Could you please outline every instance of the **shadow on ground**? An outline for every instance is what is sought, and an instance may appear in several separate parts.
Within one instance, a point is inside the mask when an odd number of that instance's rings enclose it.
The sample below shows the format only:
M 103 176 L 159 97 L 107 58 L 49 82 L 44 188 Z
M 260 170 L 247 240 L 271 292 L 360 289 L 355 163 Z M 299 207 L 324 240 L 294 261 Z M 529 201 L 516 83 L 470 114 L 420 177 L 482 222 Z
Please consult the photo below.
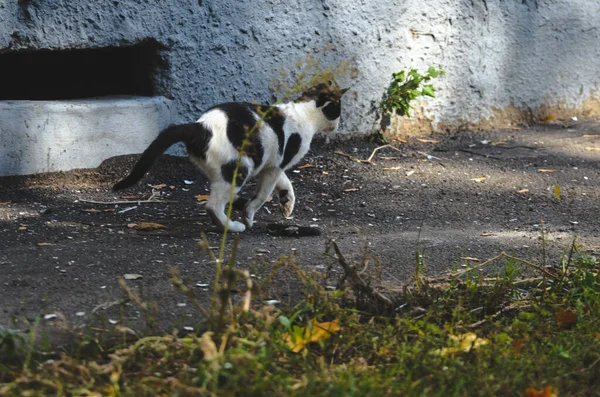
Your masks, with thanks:
M 381 260 L 384 280 L 394 283 L 408 282 L 414 272 L 415 250 L 423 249 L 428 274 L 438 274 L 463 265 L 467 257 L 482 261 L 504 251 L 541 264 L 556 264 L 575 238 L 584 250 L 598 253 L 600 242 L 600 190 L 600 152 L 591 149 L 600 147 L 600 122 L 590 121 L 520 129 L 439 136 L 437 144 L 413 141 L 396 145 L 401 151 L 386 149 L 378 151 L 371 164 L 356 163 L 337 151 L 365 160 L 377 145 L 360 139 L 344 140 L 326 146 L 319 141 L 300 167 L 290 172 L 298 197 L 294 222 L 304 225 L 318 224 L 325 232 L 319 237 L 286 238 L 269 235 L 265 225 L 282 220 L 274 201 L 258 212 L 256 228 L 241 235 L 237 263 L 258 278 L 264 277 L 281 255 L 295 255 L 298 264 L 305 269 L 324 270 L 333 260 L 323 255 L 327 240 L 334 237 L 348 258 L 360 258 L 366 249 Z M 141 278 L 127 282 L 139 290 L 146 300 L 158 302 L 160 323 L 165 327 L 195 325 L 199 315 L 171 285 L 168 268 L 172 264 L 193 284 L 210 285 L 214 277 L 214 266 L 197 245 L 204 230 L 212 246 L 218 247 L 221 235 L 210 232 L 210 221 L 194 196 L 208 193 L 206 182 L 186 159 L 163 157 L 141 183 L 118 196 L 110 190 L 111 184 L 126 174 L 136 159 L 133 155 L 108 160 L 95 170 L 0 179 L 0 288 L 2 299 L 0 325 L 23 328 L 39 314 L 60 313 L 70 325 L 89 323 L 92 318 L 130 325 L 140 324 L 142 314 L 131 304 L 122 305 L 117 279 L 126 274 L 139 274 Z M 292 304 L 299 295 L 299 283 L 287 272 L 278 275 L 268 297 Z M 164 224 L 168 229 L 144 233 L 126 227 L 141 220 Z M 158 184 L 166 185 L 155 190 L 166 203 L 98 204 L 104 202 L 147 199 Z M 211 291 L 202 285 L 196 289 L 200 300 L 207 303 Z M 555 195 L 555 185 L 560 186 L 560 201 Z M 542 244 L 542 227 L 548 236 Z

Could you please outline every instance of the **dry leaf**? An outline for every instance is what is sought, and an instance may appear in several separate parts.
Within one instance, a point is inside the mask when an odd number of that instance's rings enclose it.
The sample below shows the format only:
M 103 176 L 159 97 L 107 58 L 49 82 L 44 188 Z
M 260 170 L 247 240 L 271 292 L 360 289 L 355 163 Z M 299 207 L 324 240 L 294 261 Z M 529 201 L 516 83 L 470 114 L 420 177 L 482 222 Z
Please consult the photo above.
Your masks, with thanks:
M 314 319 L 311 319 L 308 326 L 303 328 L 301 327 L 294 326 L 291 332 L 284 334 L 282 338 L 294 353 L 297 353 L 305 349 L 306 345 L 311 342 L 317 342 L 325 340 L 331 337 L 331 334 L 338 332 L 341 328 L 337 319 L 331 322 L 326 322 L 320 323 Z
M 45 242 L 42 242 L 35 244 L 40 247 L 45 246 L 52 246 L 55 244 Z
M 167 184 L 159 184 L 151 186 L 153 189 L 161 189 L 167 186 L 165 185 Z
M 600 340 L 600 332 L 595 332 L 595 334 L 594 334 L 596 338 L 596 339 Z
M 439 143 L 439 140 L 433 139 L 425 139 L 417 138 L 418 141 L 424 143 Z
M 393 171 L 398 170 L 402 167 L 386 167 L 388 168 L 383 168 L 383 170 L 389 171 Z
M 586 134 L 581 137 L 588 139 L 596 138 L 600 137 L 600 134 Z
M 487 178 L 486 176 L 481 176 L 483 177 L 472 178 L 471 180 L 477 183 L 482 182 L 488 179 Z
M 560 202 L 561 198 L 561 190 L 559 185 L 557 183 L 554 188 L 554 194 L 558 201 L 559 200 Z
M 198 195 L 194 197 L 199 201 L 208 201 L 208 200 L 210 196 L 211 195 Z
M 480 261 L 480 259 L 473 257 L 461 257 L 461 259 L 471 261 Z
M 124 195 L 119 197 L 122 199 L 129 199 L 127 200 L 132 199 L 130 200 L 140 199 L 140 197 L 139 196 L 131 195 Z
M 361 190 L 358 188 L 348 188 L 350 189 L 345 189 L 344 192 L 353 192 Z
M 302 169 L 311 168 L 315 167 L 311 164 L 307 164 L 309 163 L 305 164 L 301 166 L 295 167 L 298 169 Z
M 585 150 L 588 151 L 600 151 L 600 147 L 585 147 Z
M 556 172 L 556 170 L 550 169 L 538 169 L 538 172 L 543 173 L 552 173 Z
M 482 233 L 479 235 L 485 237 L 492 236 L 492 233 L 491 233 L 483 232 L 485 233 Z
M 407 141 L 401 138 L 395 138 L 393 141 L 400 143 L 407 143 Z
M 567 310 L 562 310 L 560 311 L 559 311 L 555 314 L 555 318 L 558 324 L 563 327 L 567 327 L 577 323 L 578 319 L 578 318 L 577 314 L 571 311 Z
M 549 114 L 540 120 L 540 123 L 545 124 L 543 123 L 548 123 L 556 119 L 557 118 L 556 114 L 552 113 Z
M 515 192 L 521 194 L 525 193 L 528 193 L 529 191 L 529 189 L 522 189 Z
M 524 393 L 525 397 L 558 397 L 558 391 L 551 386 L 546 386 L 545 388 L 540 391 L 537 390 L 533 388 L 527 388 Z
M 19 231 L 23 231 L 27 230 L 27 225 L 21 225 L 18 229 Z
M 519 357 L 523 346 L 528 339 L 528 337 L 527 336 L 523 336 L 525 337 L 512 341 L 512 343 L 511 343 L 515 356 L 515 357 Z
M 174 190 L 175 188 L 175 186 L 174 185 L 170 185 L 169 188 L 170 190 Z
M 323 176 L 324 175 L 328 175 L 330 173 L 326 171 L 322 171 Z
M 151 230 L 166 229 L 168 228 L 164 225 L 160 224 L 151 222 L 143 222 L 139 223 L 131 223 L 126 226 L 129 228 L 139 230 Z
M 500 145 L 504 145 L 507 143 L 504 141 L 499 141 L 495 142 L 491 142 L 491 145 L 494 146 Z

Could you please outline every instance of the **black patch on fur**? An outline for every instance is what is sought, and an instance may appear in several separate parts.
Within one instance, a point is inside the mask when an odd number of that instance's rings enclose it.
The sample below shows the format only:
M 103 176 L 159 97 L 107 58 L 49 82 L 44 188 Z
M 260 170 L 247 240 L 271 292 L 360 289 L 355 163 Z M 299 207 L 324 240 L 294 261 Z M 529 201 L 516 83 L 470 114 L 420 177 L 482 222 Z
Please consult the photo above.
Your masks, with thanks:
M 228 138 L 235 148 L 240 149 L 247 135 L 251 133 L 248 138 L 248 142 L 245 148 L 245 153 L 253 160 L 255 168 L 259 167 L 263 160 L 264 153 L 264 149 L 260 140 L 260 132 L 257 126 L 256 114 L 252 111 L 253 105 L 246 103 L 232 103 L 219 104 L 211 109 L 218 109 L 224 112 L 228 117 L 227 134 Z
M 280 190 L 279 193 L 280 204 L 284 204 L 288 202 L 289 200 L 288 193 L 289 193 L 287 189 L 282 189 L 284 190 Z
M 237 165 L 237 161 L 231 161 L 221 166 L 221 173 L 224 180 L 231 184 L 233 180 L 233 176 Z M 242 186 L 248 175 L 248 168 L 240 164 L 236 177 L 235 186 L 240 187 Z
M 255 108 L 260 117 L 264 117 L 263 120 L 265 122 L 272 128 L 276 135 L 278 140 L 279 150 L 279 155 L 283 154 L 285 142 L 285 136 L 283 128 L 285 121 L 285 117 L 283 113 L 279 108 L 260 105 Z
M 300 135 L 294 132 L 289 138 L 285 148 L 284 155 L 283 159 L 280 165 L 280 168 L 283 169 L 290 163 L 293 158 L 299 151 L 302 141 Z
M 335 120 L 339 118 L 341 114 L 341 105 L 339 101 L 333 101 L 335 102 L 331 102 L 322 108 L 321 110 L 326 118 L 331 121 Z
M 242 197 L 237 197 L 234 201 L 233 203 L 233 207 L 235 210 L 242 211 L 244 210 L 246 205 L 250 200 L 246 198 Z
M 212 132 L 203 125 L 199 123 L 192 123 L 182 127 L 186 129 L 185 133 L 188 138 L 185 142 L 186 148 L 189 154 L 191 154 L 206 161 L 206 155 L 208 148 L 208 144 L 212 137 Z

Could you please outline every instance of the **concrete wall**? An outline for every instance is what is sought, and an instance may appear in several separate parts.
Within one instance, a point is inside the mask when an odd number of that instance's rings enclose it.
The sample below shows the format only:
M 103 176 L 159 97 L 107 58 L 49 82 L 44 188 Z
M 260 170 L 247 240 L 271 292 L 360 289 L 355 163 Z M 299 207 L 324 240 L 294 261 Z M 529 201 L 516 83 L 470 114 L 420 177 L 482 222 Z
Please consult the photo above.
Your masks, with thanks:
M 175 121 L 191 121 L 212 104 L 233 100 L 269 100 L 271 96 L 268 86 L 280 69 L 293 69 L 295 62 L 309 51 L 314 52 L 327 64 L 354 57 L 360 74 L 344 106 L 342 131 L 366 134 L 373 130 L 375 115 L 372 109 L 388 84 L 392 72 L 411 67 L 425 68 L 434 65 L 444 68 L 448 73 L 436 83 L 440 94 L 416 114 L 417 122 L 395 124 L 407 132 L 495 126 L 542 116 L 550 111 L 562 115 L 597 115 L 598 103 L 595 98 L 600 80 L 600 0 L 262 0 L 131 0 L 125 1 L 15 0 L 0 2 L 0 51 L 31 49 L 56 49 L 126 45 L 151 37 L 165 46 L 162 55 L 169 66 L 162 78 L 160 94 L 174 99 Z M 331 43 L 335 50 L 324 55 L 323 48 Z

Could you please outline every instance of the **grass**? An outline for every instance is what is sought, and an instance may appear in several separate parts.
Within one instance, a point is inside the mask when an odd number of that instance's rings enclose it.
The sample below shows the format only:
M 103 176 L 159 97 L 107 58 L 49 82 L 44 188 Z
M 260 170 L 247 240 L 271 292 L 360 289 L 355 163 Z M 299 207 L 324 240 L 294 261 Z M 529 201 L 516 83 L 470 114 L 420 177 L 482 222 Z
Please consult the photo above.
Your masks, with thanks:
M 247 273 L 228 266 L 222 275 L 218 303 L 213 312 L 205 310 L 173 269 L 173 284 L 195 304 L 205 322 L 201 330 L 184 336 L 156 335 L 103 343 L 91 334 L 81 338 L 77 346 L 60 352 L 42 350 L 33 342 L 38 325 L 32 324 L 31 339 L 9 330 L 0 330 L 0 395 L 13 396 L 288 396 L 292 395 L 345 396 L 553 396 L 600 396 L 600 268 L 597 258 L 580 252 L 576 246 L 554 266 L 546 267 L 502 253 L 488 261 L 436 279 L 425 277 L 421 256 L 416 255 L 419 285 L 412 283 L 401 288 L 384 287 L 377 277 L 378 269 L 369 270 L 373 260 L 366 253 L 358 264 L 347 259 L 333 241 L 327 254 L 332 266 L 340 266 L 344 274 L 335 292 L 323 287 L 332 283 L 325 274 L 303 272 L 291 257 L 282 258 L 275 269 L 289 268 L 303 284 L 306 298 L 293 307 L 279 308 L 262 303 L 261 292 L 269 288 L 269 276 L 263 285 L 252 285 Z M 123 284 L 126 299 L 144 308 L 151 308 Z M 243 297 L 238 303 L 224 290 L 243 289 Z

